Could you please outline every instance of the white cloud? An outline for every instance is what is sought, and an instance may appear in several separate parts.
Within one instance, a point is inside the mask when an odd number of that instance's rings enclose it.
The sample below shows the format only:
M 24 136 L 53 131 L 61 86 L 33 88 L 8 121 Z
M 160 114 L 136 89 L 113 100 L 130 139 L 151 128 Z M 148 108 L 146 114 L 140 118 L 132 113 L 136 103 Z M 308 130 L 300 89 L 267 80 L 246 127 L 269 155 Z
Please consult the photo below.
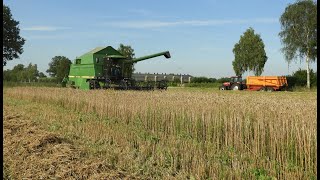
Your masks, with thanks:
M 55 31 L 59 30 L 72 29 L 69 27 L 63 27 L 47 26 L 32 26 L 30 27 L 25 27 L 21 28 L 21 30 L 28 31 Z
M 128 11 L 130 12 L 128 13 L 131 13 L 141 15 L 148 15 L 152 14 L 149 10 L 141 9 L 132 9 Z
M 66 36 L 61 35 L 63 36 L 59 35 L 29 35 L 31 36 L 26 36 L 26 38 L 30 40 L 33 39 L 61 39 L 65 37 Z
M 177 24 L 177 22 L 172 22 L 154 21 L 129 21 L 125 22 L 109 22 L 108 24 L 111 26 L 123 28 L 146 28 L 163 27 L 172 26 Z
M 115 27 L 126 28 L 157 28 L 162 27 L 183 26 L 213 26 L 218 25 L 233 24 L 237 24 L 258 23 L 277 23 L 279 19 L 275 18 L 258 18 L 256 19 L 241 19 L 221 20 L 192 20 L 172 21 L 138 21 L 112 22 L 108 22 L 107 26 L 108 25 Z

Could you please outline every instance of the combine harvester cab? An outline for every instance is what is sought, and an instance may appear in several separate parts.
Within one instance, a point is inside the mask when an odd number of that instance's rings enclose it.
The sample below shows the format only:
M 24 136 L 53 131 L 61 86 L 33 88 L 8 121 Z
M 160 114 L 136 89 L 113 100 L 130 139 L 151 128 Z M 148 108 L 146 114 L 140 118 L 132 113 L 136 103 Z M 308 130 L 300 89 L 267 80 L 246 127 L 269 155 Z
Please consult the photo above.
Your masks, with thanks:
M 70 65 L 70 70 L 69 75 L 67 79 L 67 84 L 72 87 L 85 90 L 96 89 L 106 89 L 110 88 L 127 90 L 128 89 L 147 90 L 151 90 L 155 88 L 166 89 L 167 85 L 165 82 L 155 84 L 161 84 L 161 88 L 149 82 L 136 82 L 132 77 L 132 64 L 145 60 L 164 55 L 167 59 L 171 57 L 169 51 L 153 54 L 151 55 L 133 59 L 128 59 L 123 55 L 111 46 L 106 47 L 100 47 L 93 50 L 75 59 L 74 63 Z
M 248 76 L 246 82 L 247 90 L 258 91 L 270 91 L 268 92 L 277 91 L 286 90 L 288 86 L 287 80 L 285 76 Z

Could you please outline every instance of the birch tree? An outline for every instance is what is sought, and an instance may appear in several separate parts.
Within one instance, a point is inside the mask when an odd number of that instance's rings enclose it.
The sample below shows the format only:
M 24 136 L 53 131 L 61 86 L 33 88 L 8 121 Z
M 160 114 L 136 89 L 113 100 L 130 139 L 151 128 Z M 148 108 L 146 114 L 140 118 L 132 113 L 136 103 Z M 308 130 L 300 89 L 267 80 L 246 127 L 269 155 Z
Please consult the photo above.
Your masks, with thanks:
M 298 1 L 294 4 L 290 4 L 286 7 L 285 11 L 280 18 L 281 27 L 281 31 L 279 34 L 281 41 L 283 45 L 282 51 L 287 62 L 290 63 L 299 59 L 301 61 L 304 59 L 306 63 L 307 77 L 307 88 L 310 88 L 310 62 L 316 62 L 317 58 L 317 3 L 311 0 L 301 0 L 303 1 Z

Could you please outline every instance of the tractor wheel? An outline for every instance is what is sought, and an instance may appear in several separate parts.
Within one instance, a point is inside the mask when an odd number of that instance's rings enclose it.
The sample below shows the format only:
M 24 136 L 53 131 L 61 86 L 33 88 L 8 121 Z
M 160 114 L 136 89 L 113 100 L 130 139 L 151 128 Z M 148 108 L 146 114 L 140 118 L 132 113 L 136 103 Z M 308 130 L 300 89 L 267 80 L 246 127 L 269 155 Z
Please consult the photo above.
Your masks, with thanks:
M 240 88 L 239 84 L 235 84 L 233 85 L 232 85 L 231 89 L 234 90 L 240 90 Z
M 221 86 L 220 88 L 219 86 L 219 90 L 226 90 L 226 87 L 225 86 Z
M 268 87 L 266 88 L 267 92 L 273 92 L 275 90 L 271 87 Z

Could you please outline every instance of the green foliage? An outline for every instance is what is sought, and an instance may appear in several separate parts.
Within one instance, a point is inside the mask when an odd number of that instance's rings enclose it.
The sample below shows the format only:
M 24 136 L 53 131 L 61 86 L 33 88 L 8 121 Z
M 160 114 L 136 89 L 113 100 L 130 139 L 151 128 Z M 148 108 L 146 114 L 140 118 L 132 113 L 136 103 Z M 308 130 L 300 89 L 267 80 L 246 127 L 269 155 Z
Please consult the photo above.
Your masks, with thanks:
M 283 45 L 282 51 L 284 55 L 287 62 L 290 63 L 295 60 L 299 59 L 306 58 L 307 68 L 309 68 L 309 62 L 315 62 L 317 58 L 317 3 L 311 0 L 302 0 L 297 2 L 293 4 L 289 4 L 286 8 L 280 19 L 281 27 L 281 31 L 279 34 L 281 41 Z M 310 81 L 307 75 L 307 87 Z
M 257 180 L 270 180 L 274 179 L 272 177 L 267 175 L 267 171 L 265 169 L 261 168 L 255 168 L 257 169 L 253 169 L 252 172 L 254 176 L 255 176 Z
M 120 53 L 129 59 L 133 59 L 135 55 L 133 47 L 132 49 L 131 46 L 127 45 L 120 44 L 118 50 Z
M 4 70 L 3 75 L 3 79 L 4 81 L 21 82 L 32 82 L 37 81 L 37 79 L 39 76 L 39 71 L 37 70 L 37 66 L 36 64 L 32 65 L 31 63 L 26 67 L 25 68 L 23 64 L 19 64 L 15 66 L 14 66 L 12 70 Z
M 205 77 L 201 76 L 203 77 L 194 77 L 191 79 L 191 83 L 212 83 L 216 82 L 216 79 L 214 78 L 209 78 Z
M 302 0 L 304 1 L 299 1 L 293 4 L 289 4 L 286 8 L 280 19 L 281 27 L 282 31 L 279 34 L 281 41 L 284 46 L 282 49 L 283 52 L 287 61 L 290 62 L 300 57 L 308 56 L 311 60 L 315 60 L 317 55 L 316 53 L 317 43 L 317 3 L 310 0 Z
M 194 77 L 192 78 L 190 83 L 184 83 L 184 87 L 190 87 L 207 88 L 216 88 L 222 85 L 220 84 L 224 82 L 230 81 L 230 78 L 224 77 L 218 79 L 214 78 L 209 78 L 202 76 L 200 77 Z M 180 79 L 175 79 L 174 81 L 170 81 L 166 84 L 171 87 L 176 87 L 180 85 Z
M 26 69 L 26 76 L 29 81 L 29 82 L 34 81 L 36 80 L 39 74 L 39 71 L 37 70 L 37 66 L 36 64 L 32 65 L 31 62 Z
M 43 78 L 47 77 L 43 72 L 39 72 L 39 78 Z
M 265 53 L 264 47 L 265 47 L 263 42 L 259 34 L 255 34 L 253 29 L 249 28 L 240 38 L 239 42 L 235 44 L 233 51 L 234 55 L 235 55 L 235 59 L 232 63 L 233 67 L 234 70 L 236 75 L 240 76 L 245 72 L 249 70 L 254 72 L 256 76 L 258 76 L 262 74 L 264 66 L 267 60 L 266 51 Z
M 3 80 L 11 81 L 11 71 L 9 70 L 4 70 L 3 73 Z
M 32 82 L 28 83 L 24 82 L 16 82 L 8 81 L 4 81 L 3 83 L 3 87 L 30 87 L 30 86 L 33 87 L 61 87 L 54 82 Z
M 230 81 L 230 78 L 228 77 L 223 77 L 218 79 L 214 78 L 209 78 L 205 77 L 201 76 L 203 77 L 194 77 L 191 79 L 191 83 L 222 83 L 228 81 Z
M 38 80 L 38 82 L 49 83 L 54 83 L 58 82 L 57 78 L 53 77 L 39 77 Z
M 123 55 L 129 59 L 133 59 L 135 55 L 134 50 L 134 49 L 130 47 L 132 46 L 120 44 L 119 48 L 117 50 Z M 134 64 L 125 64 L 124 67 L 124 76 L 126 77 L 130 77 L 133 72 L 134 72 L 135 68 L 134 69 Z
M 222 85 L 220 83 L 216 83 L 216 82 L 214 83 L 187 83 L 186 82 L 185 87 L 193 87 L 208 88 L 216 88 Z
M 63 79 L 65 77 L 69 75 L 70 67 L 71 63 L 72 64 L 71 60 L 70 60 L 64 56 L 54 56 L 49 64 L 49 68 L 46 72 L 52 77 L 55 77 L 57 81 L 57 83 L 60 83 Z
M 286 76 L 288 83 L 288 84 L 290 88 L 297 87 L 306 87 L 307 83 L 305 80 L 307 76 L 307 71 L 305 70 L 299 69 L 291 75 L 287 76 Z M 317 72 L 313 72 L 312 68 L 310 71 L 310 77 L 311 87 L 316 87 L 317 85 Z
M 218 84 L 219 83 L 222 83 L 230 81 L 230 78 L 228 77 L 223 77 L 219 79 L 217 79 Z
M 20 35 L 19 22 L 14 20 L 12 17 L 11 11 L 10 10 L 7 6 L 3 4 L 3 66 L 5 66 L 7 62 L 7 61 L 11 60 L 15 58 L 19 58 L 19 55 L 23 53 L 23 46 L 25 42 L 25 38 L 24 40 Z
M 191 79 L 191 83 L 184 83 L 184 87 L 189 87 L 206 88 L 216 88 L 222 85 L 220 84 L 224 82 L 230 81 L 230 78 L 224 77 L 218 79 L 214 78 L 209 78 L 205 77 L 201 76 L 203 77 L 194 77 Z M 170 81 L 166 84 L 171 87 L 176 87 L 181 84 L 180 79 L 175 79 L 174 81 Z

